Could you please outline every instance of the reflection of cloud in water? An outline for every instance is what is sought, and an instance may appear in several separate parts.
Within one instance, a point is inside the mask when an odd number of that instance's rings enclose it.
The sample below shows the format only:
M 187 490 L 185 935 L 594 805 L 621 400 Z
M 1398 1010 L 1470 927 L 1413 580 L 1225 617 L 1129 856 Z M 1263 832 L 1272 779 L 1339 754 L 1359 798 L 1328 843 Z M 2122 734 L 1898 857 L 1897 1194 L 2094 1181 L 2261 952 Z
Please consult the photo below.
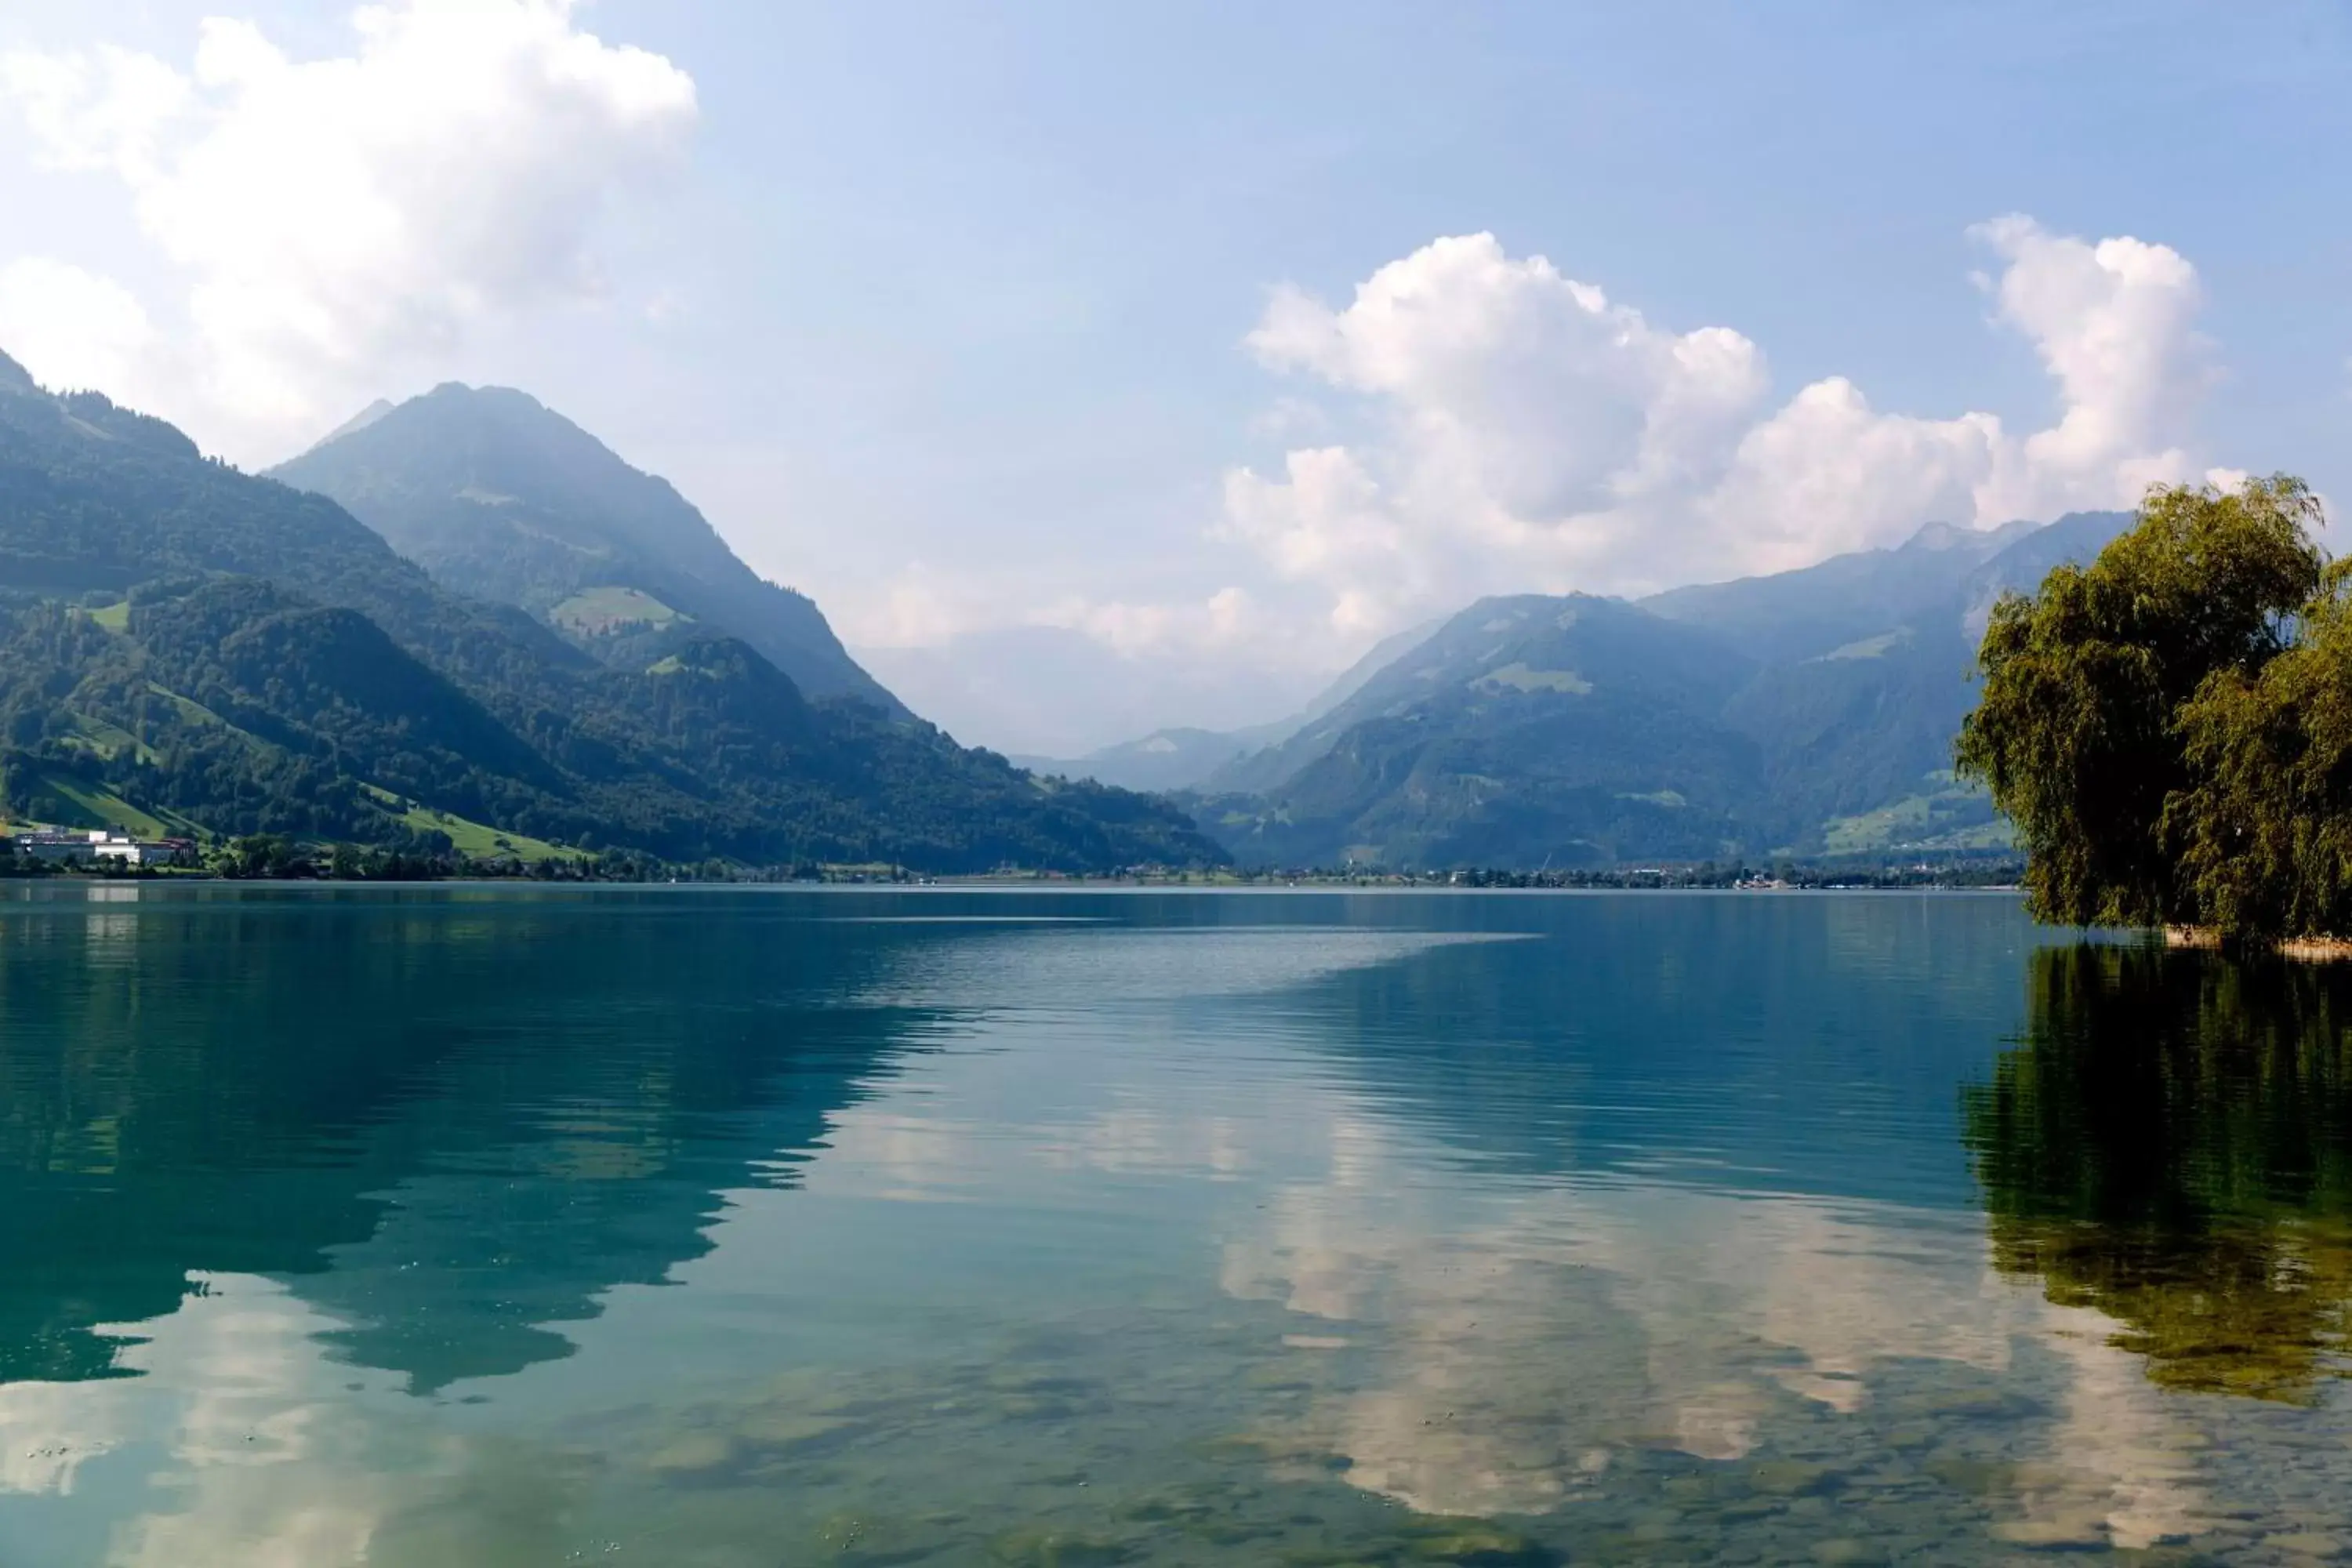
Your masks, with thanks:
M 1244 1130 L 1234 1118 L 1218 1115 L 1193 1118 L 1172 1116 L 1150 1106 L 1125 1105 L 1105 1110 L 1066 1127 L 1050 1131 L 1039 1150 L 1040 1158 L 1052 1168 L 1123 1174 L 1235 1176 L 1250 1165 Z
M 1114 1089 L 1115 1103 L 1058 1105 L 1043 1102 L 1115 1058 L 1097 1029 L 1110 996 L 1128 1016 L 1117 1047 L 1132 1048 L 1139 1036 L 1164 1037 L 1186 1003 L 1276 991 L 1465 943 L 1521 940 L 1510 935 L 1274 926 L 1192 931 L 1109 930 L 1008 932 L 910 949 L 895 959 L 889 978 L 857 994 L 857 1005 L 1003 1015 L 1034 1031 L 1022 1037 L 1023 1056 L 1052 1056 L 1061 1068 L 1049 1082 L 1021 1084 L 976 1116 L 934 1108 L 919 1090 L 848 1107 L 828 1117 L 824 1158 L 801 1173 L 814 1191 L 908 1201 L 951 1201 L 1013 1172 L 1232 1177 L 1255 1167 L 1262 1153 L 1235 1118 L 1176 1110 Z M 1055 1013 L 1067 1001 L 1087 1015 L 1075 1027 Z M 1201 1042 L 1188 1038 L 1171 1057 L 1196 1055 Z M 1272 1026 L 1262 1015 L 1252 1021 L 1261 1032 Z
M 804 1186 L 820 1194 L 848 1194 L 901 1202 L 946 1202 L 966 1198 L 975 1172 L 986 1170 L 988 1145 L 999 1141 L 971 1123 L 880 1109 L 851 1108 L 829 1117 L 823 1160 L 803 1168 Z
M 834 916 L 811 917 L 809 922 L 835 925 L 945 926 L 1044 925 L 1048 926 L 1097 925 L 1108 923 L 1108 917 L 1025 914 L 955 913 L 951 914 Z
M 105 1562 L 112 1568 L 404 1568 L 487 1560 L 450 1542 L 500 1548 L 496 1562 L 559 1562 L 565 1550 L 558 1497 L 569 1479 L 551 1469 L 548 1454 L 509 1453 L 439 1425 L 395 1391 L 398 1381 L 330 1361 L 320 1337 L 342 1326 L 270 1281 L 236 1275 L 211 1279 L 170 1314 L 139 1325 L 144 1342 L 126 1347 L 121 1360 L 141 1378 L 68 1384 L 20 1383 L 0 1387 L 0 1490 L 70 1495 L 91 1459 L 152 1444 L 162 1458 L 147 1477 L 152 1506 L 117 1523 Z
M 887 978 L 850 997 L 850 1005 L 949 1008 L 959 1012 L 1054 1009 L 1067 1004 L 1099 1016 L 1110 998 L 1122 1007 L 1278 991 L 1351 970 L 1398 962 L 1437 948 L 1465 943 L 1524 940 L 1509 933 L 1404 931 L 1283 925 L 1191 931 L 1110 929 L 974 928 L 970 939 L 909 947 Z
M 0 1384 L 0 1493 L 72 1495 L 81 1465 L 118 1447 L 120 1424 L 109 1419 L 101 1396 L 93 1396 L 92 1388 L 106 1390 L 107 1384 L 22 1382 Z
M 864 1092 L 817 1098 L 789 1140 L 801 1192 L 749 1194 L 710 1229 L 716 1250 L 667 1291 L 483 1289 L 492 1316 L 449 1311 L 474 1299 L 402 1265 L 461 1235 L 478 1270 L 546 1216 L 505 1193 L 510 1171 L 564 1176 L 539 1195 L 577 1205 L 625 1194 L 699 1226 L 717 1206 L 697 1176 L 657 1196 L 670 1123 L 588 1089 L 541 1101 L 528 1150 L 489 1174 L 407 1173 L 368 1241 L 332 1251 L 333 1274 L 294 1281 L 320 1308 L 244 1277 L 153 1321 L 122 1359 L 142 1380 L 0 1387 L 0 1489 L 93 1499 L 145 1466 L 161 1468 L 115 1544 L 116 1563 L 413 1565 L 563 1561 L 565 1501 L 632 1521 L 649 1500 L 677 1510 L 679 1542 L 757 1527 L 761 1562 L 794 1560 L 774 1520 L 860 1478 L 896 1503 L 976 1458 L 1045 1479 L 1012 1505 L 992 1471 L 972 1511 L 1065 1505 L 1068 1475 L 1101 1463 L 1085 1503 L 1115 1490 L 1120 1450 L 1158 1500 L 1250 1491 L 1268 1520 L 1297 1512 L 1290 1471 L 1368 1514 L 1546 1512 L 1596 1537 L 1706 1487 L 1746 1500 L 1792 1452 L 1853 1468 L 1839 1510 L 1875 1527 L 1918 1505 L 1961 1544 L 2138 1543 L 2201 1530 L 2243 1461 L 2195 1445 L 2228 1417 L 2152 1386 L 2106 1317 L 1996 1273 L 1976 1214 L 1560 1174 L 1486 1157 L 1490 1144 L 1423 1142 L 1429 1105 L 1481 1089 L 1433 1073 L 1412 1095 L 1360 1090 L 1344 1051 L 1299 1051 L 1296 1030 L 1345 1042 L 1379 1016 L 1268 993 L 1424 952 L 1448 937 L 1257 929 L 1187 931 L 981 930 L 887 954 L 891 978 L 860 998 L 953 1012 L 971 1049 L 918 1055 Z M 841 1196 L 980 1199 L 1031 1215 L 1097 1202 L 1171 1288 L 1149 1318 L 1126 1287 L 1015 1358 L 1003 1352 L 1000 1316 L 1051 1323 L 1064 1277 L 1009 1266 L 959 1301 L 954 1271 L 994 1243 L 985 1212 L 824 1213 Z M 350 1337 L 370 1322 L 500 1346 L 488 1330 L 579 1322 L 577 1359 L 501 1384 L 492 1412 L 405 1397 L 400 1377 L 352 1368 Z M 818 1323 L 777 1346 L 849 1352 L 823 1410 L 792 1392 L 752 1403 L 737 1426 L 685 1431 L 672 1405 L 690 1370 L 730 1390 L 761 1367 L 751 1342 L 812 1302 L 866 1311 L 909 1365 L 857 1362 L 866 1329 Z M 815 1260 L 828 1282 L 907 1282 L 869 1303 L 773 1284 Z M 1017 1261 L 1106 1233 L 1060 1226 L 1058 1217 L 1012 1235 Z M 1827 1494 L 1799 1498 L 1763 1550 L 1832 1519 Z M 1204 1473 L 1187 1422 L 1252 1445 Z M 596 1425 L 597 1402 L 642 1373 L 661 1389 Z M 1574 1096 L 1533 1072 L 1496 1085 L 1544 1107 Z M 619 1226 L 550 1231 L 608 1257 Z M 677 1247 L 646 1248 L 644 1279 L 670 1278 Z M 1980 1487 L 1929 1479 L 1936 1463 L 1985 1471 Z M 968 1233 L 970 1251 L 942 1264 L 930 1242 Z M 1298 1315 L 1206 1300 L 1214 1287 Z M 500 1371 L 541 1358 L 499 1352 Z
M 49 1466 L 11 1467 L 5 1473 L 9 1489 L 70 1493 L 80 1464 L 136 1439 L 158 1443 L 170 1457 L 156 1480 L 184 1505 L 131 1520 L 118 1531 L 111 1563 L 190 1568 L 232 1562 L 268 1568 L 362 1562 L 382 1505 L 367 1470 L 335 1454 L 335 1427 L 350 1428 L 351 1416 L 321 1398 L 322 1361 L 312 1335 L 334 1325 L 274 1284 L 239 1278 L 204 1283 L 174 1313 L 140 1326 L 146 1341 L 127 1347 L 120 1359 L 142 1379 L 77 1384 L 16 1384 L 0 1390 L 0 1430 L 12 1459 L 24 1452 L 58 1457 Z M 321 1458 L 336 1460 L 331 1483 L 316 1468 Z
M 2021 1542 L 2103 1540 L 2138 1546 L 2190 1531 L 2200 1510 L 2189 1430 L 2127 1352 L 2106 1343 L 2115 1325 L 2093 1311 L 2053 1308 L 1991 1269 L 1975 1218 L 1883 1206 L 1602 1182 L 1477 1195 L 1431 1184 L 1427 1165 L 1386 1146 L 1378 1127 L 1343 1112 L 1330 1119 L 1328 1172 L 1269 1200 L 1256 1227 L 1225 1247 L 1222 1279 L 1228 1292 L 1371 1331 L 1348 1335 L 1372 1370 L 1331 1386 L 1301 1441 L 1347 1456 L 1353 1483 L 1433 1513 L 1544 1512 L 1605 1486 L 1612 1450 L 1662 1447 L 1716 1461 L 1750 1457 L 1792 1396 L 1848 1415 L 1866 1408 L 1876 1375 L 1901 1363 L 1939 1361 L 1993 1375 L 2011 1373 L 2021 1342 L 2055 1347 L 2065 1367 L 2057 1421 L 2036 1440 L 2049 1460 L 2020 1473 L 2011 1535 Z
M 910 1202 L 964 1202 L 984 1190 L 1003 1190 L 1017 1172 L 1045 1181 L 1076 1171 L 1125 1176 L 1194 1176 L 1232 1180 L 1251 1167 L 1252 1158 L 1241 1123 L 1227 1117 L 1184 1118 L 1139 1105 L 1110 1110 L 1069 1121 L 1012 1127 L 900 1110 L 853 1107 L 831 1117 L 824 1160 L 803 1169 L 803 1184 L 819 1194 Z
M 1433 1513 L 1544 1512 L 1608 1490 L 1616 1455 L 1664 1448 L 1710 1461 L 1759 1461 L 1804 1409 L 1858 1422 L 1874 1418 L 1873 1398 L 1906 1367 L 1926 1362 L 2049 1395 L 2039 1416 L 2012 1405 L 2001 1416 L 2032 1448 L 1997 1485 L 2016 1542 L 2146 1543 L 2191 1531 L 2205 1510 L 2189 1421 L 2146 1381 L 2137 1358 L 2107 1343 L 2116 1325 L 2094 1312 L 2054 1307 L 1990 1267 L 1979 1215 L 1864 1201 L 1776 1196 L 1619 1179 L 1498 1183 L 1459 1162 L 1433 1158 L 1370 1100 L 1286 1072 L 1279 1099 L 1254 1097 L 1245 1082 L 1175 1071 L 1137 1088 L 1132 1058 L 1152 1057 L 1188 998 L 1295 983 L 1423 951 L 1425 936 L 1369 932 L 1340 953 L 1255 931 L 1129 942 L 1114 931 L 974 941 L 923 958 L 925 984 L 1049 1010 L 1070 963 L 1088 963 L 1087 989 L 1159 1000 L 1113 1047 L 1080 1026 L 1048 1050 L 1033 1018 L 1023 1051 L 941 1060 L 901 1094 L 838 1114 L 811 1187 L 861 1195 L 1042 1197 L 1056 1172 L 1209 1178 L 1242 1171 L 1272 1184 L 1223 1247 L 1222 1286 L 1236 1298 L 1274 1300 L 1334 1327 L 1298 1333 L 1288 1353 L 1323 1393 L 1286 1448 L 1345 1455 L 1351 1484 Z M 1013 1068 L 1042 1059 L 1081 1079 L 1106 1052 L 1131 1058 L 1109 1069 L 1110 1103 L 1077 1087 L 1059 1110 Z M 1941 1439 L 1966 1418 L 1928 1409 L 1921 1418 Z M 1234 1074 L 1251 1066 L 1242 1051 L 1219 1059 Z
M 2024 1479 L 2022 1518 L 2001 1532 L 2021 1542 L 2085 1542 L 2096 1541 L 2102 1525 L 2116 1545 L 2137 1548 L 2191 1532 L 2210 1522 L 2195 1456 L 2203 1440 L 2147 1378 L 2144 1359 L 2112 1343 L 2118 1323 L 2094 1309 L 2039 1305 L 2034 1316 L 2043 1342 L 2058 1351 L 2069 1368 L 2061 1416 L 2044 1448 L 2053 1462 L 2031 1470 Z

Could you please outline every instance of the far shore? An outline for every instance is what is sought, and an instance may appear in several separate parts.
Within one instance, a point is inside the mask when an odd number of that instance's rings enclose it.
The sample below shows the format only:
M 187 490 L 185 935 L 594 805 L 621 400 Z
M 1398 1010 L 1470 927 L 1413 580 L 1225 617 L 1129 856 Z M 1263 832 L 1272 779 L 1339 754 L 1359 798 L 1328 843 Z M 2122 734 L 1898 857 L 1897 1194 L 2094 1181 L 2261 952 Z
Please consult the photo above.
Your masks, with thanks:
M 1416 894 L 1618 894 L 1798 895 L 1864 893 L 2019 895 L 2016 884 L 1822 882 L 1763 886 L 1636 880 L 1584 884 L 1482 884 L 1395 878 L 1181 878 L 990 875 L 857 879 L 666 878 L 551 880 L 513 876 L 456 876 L 425 879 L 236 878 L 199 871 L 176 871 L 152 875 L 99 875 L 67 873 L 0 879 L 0 886 L 113 889 L 199 885 L 283 889 L 446 888 L 591 890 L 698 889 L 837 891 L 1079 893 L 1084 892 L 1217 893 L 1298 891 Z

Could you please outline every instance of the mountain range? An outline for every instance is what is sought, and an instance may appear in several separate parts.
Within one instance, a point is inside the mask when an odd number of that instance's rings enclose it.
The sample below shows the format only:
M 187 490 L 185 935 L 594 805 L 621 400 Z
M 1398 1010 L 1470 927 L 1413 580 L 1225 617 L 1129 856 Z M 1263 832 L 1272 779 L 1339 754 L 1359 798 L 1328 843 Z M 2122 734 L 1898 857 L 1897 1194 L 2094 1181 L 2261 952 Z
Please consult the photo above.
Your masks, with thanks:
M 0 812 L 20 817 L 404 845 L 467 833 L 517 850 L 623 847 L 673 860 L 886 861 L 937 872 L 1214 863 L 1223 856 L 1169 802 L 1094 784 L 1039 779 L 914 719 L 850 661 L 807 599 L 759 582 L 667 485 L 635 471 L 527 396 L 448 388 L 354 422 L 289 468 L 293 477 L 345 489 L 438 565 L 420 564 L 334 500 L 207 459 L 181 431 L 89 392 L 53 395 L 0 354 Z
M 1493 597 L 1375 652 L 1330 700 L 1261 732 L 1163 734 L 1064 766 L 1075 776 L 1119 777 L 1190 793 L 1202 824 L 1245 864 L 1527 867 L 1861 851 L 1948 851 L 1998 847 L 2005 833 L 1980 795 L 1956 786 L 1948 772 L 1953 737 L 1970 703 L 1972 655 L 1991 605 L 2003 591 L 2031 589 L 2058 563 L 2089 558 L 2130 521 L 2102 511 L 1979 531 L 1933 524 L 1896 548 L 1845 554 L 1797 572 L 1673 590 L 1636 603 L 1582 595 Z
M 52 394 L 0 354 L 0 816 L 428 847 L 462 838 L 526 854 L 612 847 L 688 862 L 892 861 L 919 870 L 1100 869 L 1132 864 L 1535 868 L 1863 851 L 1963 851 L 2005 841 L 1988 804 L 1947 772 L 1978 637 L 1997 596 L 2098 551 L 2129 519 L 2102 512 L 1984 531 L 1931 525 L 1898 547 L 1839 556 L 1795 573 L 1680 588 L 1636 602 L 1587 595 L 1498 596 L 1389 639 L 1288 720 L 1238 732 L 1170 729 L 1072 761 L 971 751 L 916 716 L 850 656 L 810 599 L 753 574 L 679 493 L 522 392 L 453 385 L 365 412 L 264 478 L 205 458 L 181 432 L 92 393 Z

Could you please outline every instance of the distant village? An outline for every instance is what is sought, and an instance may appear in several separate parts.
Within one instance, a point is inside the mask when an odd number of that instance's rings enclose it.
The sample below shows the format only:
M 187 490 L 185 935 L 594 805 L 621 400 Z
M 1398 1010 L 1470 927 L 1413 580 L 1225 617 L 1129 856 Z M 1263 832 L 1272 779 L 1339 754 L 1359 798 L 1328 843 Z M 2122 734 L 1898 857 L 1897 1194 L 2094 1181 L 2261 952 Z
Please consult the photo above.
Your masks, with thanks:
M 10 841 L 18 857 L 52 863 L 112 863 L 130 868 L 197 865 L 196 841 L 187 838 L 141 839 L 115 829 L 64 830 L 44 829 L 16 834 Z

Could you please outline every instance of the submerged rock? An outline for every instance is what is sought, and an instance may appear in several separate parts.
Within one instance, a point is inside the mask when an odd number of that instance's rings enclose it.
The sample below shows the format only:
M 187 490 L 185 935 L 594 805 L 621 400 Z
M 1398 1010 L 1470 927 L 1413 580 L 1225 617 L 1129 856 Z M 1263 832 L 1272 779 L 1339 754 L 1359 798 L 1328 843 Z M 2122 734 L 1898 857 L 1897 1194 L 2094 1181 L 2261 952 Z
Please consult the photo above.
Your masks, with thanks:
M 991 1558 L 1012 1568 L 1113 1568 L 1130 1560 L 1135 1553 L 1129 1545 L 1114 1538 L 1076 1531 L 1042 1529 L 1023 1529 L 1003 1532 L 990 1541 Z
M 1834 1484 L 1837 1474 L 1827 1467 L 1796 1460 L 1767 1460 L 1755 1466 L 1748 1475 L 1749 1484 L 1757 1492 L 1774 1496 L 1795 1497 L 1820 1492 Z
M 1468 1568 L 1551 1568 L 1560 1558 L 1530 1538 L 1479 1520 L 1437 1517 L 1414 1521 L 1406 1531 L 1405 1558 L 1409 1561 L 1457 1563 Z
M 736 1445 L 731 1436 L 719 1431 L 700 1430 L 680 1434 L 646 1457 L 645 1464 L 656 1472 L 674 1477 L 699 1474 L 724 1469 L 736 1458 Z

